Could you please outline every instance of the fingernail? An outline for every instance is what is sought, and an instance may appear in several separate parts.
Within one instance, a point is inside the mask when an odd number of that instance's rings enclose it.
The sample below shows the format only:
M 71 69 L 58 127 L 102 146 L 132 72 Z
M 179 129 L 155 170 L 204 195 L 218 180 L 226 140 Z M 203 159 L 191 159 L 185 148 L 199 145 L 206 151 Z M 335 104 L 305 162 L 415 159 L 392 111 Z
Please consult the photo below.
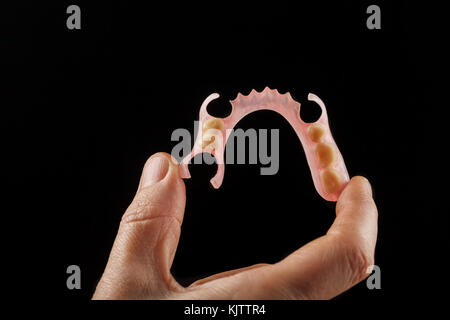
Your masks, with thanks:
M 150 159 L 149 163 L 145 166 L 143 174 L 142 184 L 142 188 L 144 188 L 152 185 L 163 179 L 166 175 L 168 171 L 169 165 L 168 159 L 163 156 L 157 156 L 151 159 Z
M 366 193 L 372 197 L 373 195 L 372 187 L 368 179 L 364 177 L 363 176 L 365 183 L 365 189 Z

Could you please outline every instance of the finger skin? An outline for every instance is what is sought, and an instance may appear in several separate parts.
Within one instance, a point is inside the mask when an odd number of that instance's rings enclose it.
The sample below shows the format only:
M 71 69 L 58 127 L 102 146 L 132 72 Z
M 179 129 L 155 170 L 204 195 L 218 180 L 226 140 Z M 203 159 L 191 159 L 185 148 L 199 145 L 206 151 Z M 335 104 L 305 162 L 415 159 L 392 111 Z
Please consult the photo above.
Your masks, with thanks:
M 213 275 L 196 281 L 189 286 L 190 288 L 194 288 L 213 280 L 219 279 L 231 276 L 239 273 L 257 268 L 263 267 L 269 265 L 266 263 L 259 263 L 261 264 L 257 264 L 237 269 L 227 271 L 219 273 Z
M 160 181 L 148 187 L 139 189 L 133 201 L 124 214 L 104 273 L 97 287 L 94 299 L 139 299 L 150 296 L 154 298 L 164 298 L 172 291 L 181 289 L 170 273 L 170 269 L 178 243 L 180 234 L 180 229 L 184 214 L 185 202 L 185 186 L 178 173 L 178 166 L 172 158 L 167 154 L 160 153 L 152 156 L 147 162 L 144 171 L 151 158 L 155 156 L 164 156 L 168 158 L 170 164 L 166 176 Z

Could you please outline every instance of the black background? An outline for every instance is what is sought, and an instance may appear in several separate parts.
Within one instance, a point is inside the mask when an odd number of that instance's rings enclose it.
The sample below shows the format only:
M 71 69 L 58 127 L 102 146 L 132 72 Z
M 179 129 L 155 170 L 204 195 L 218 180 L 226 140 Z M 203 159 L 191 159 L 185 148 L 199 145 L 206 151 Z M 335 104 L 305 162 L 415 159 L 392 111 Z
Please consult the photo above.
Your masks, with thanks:
M 421 149 L 417 126 L 425 117 L 419 112 L 426 94 L 419 73 L 424 63 L 419 53 L 420 21 L 414 18 L 420 9 L 404 1 L 374 3 L 380 5 L 382 13 L 382 30 L 368 30 L 366 8 L 371 2 L 348 1 L 299 5 L 275 3 L 248 7 L 240 5 L 181 5 L 173 3 L 163 6 L 115 2 L 61 1 L 57 4 L 20 4 L 5 11 L 1 67 L 5 82 L 2 86 L 5 99 L 2 108 L 2 147 L 8 157 L 2 157 L 2 179 L 6 187 L 4 221 L 14 232 L 8 233 L 8 268 L 17 272 L 26 284 L 17 287 L 38 294 L 44 291 L 54 298 L 89 299 L 104 268 L 122 215 L 135 193 L 143 164 L 151 154 L 161 151 L 170 152 L 175 143 L 169 140 L 175 128 L 192 129 L 201 103 L 210 93 L 217 92 L 222 96 L 207 109 L 214 115 L 225 116 L 238 92 L 248 94 L 253 88 L 259 91 L 267 86 L 290 93 L 308 115 L 314 114 L 314 105 L 306 102 L 307 93 L 315 93 L 325 102 L 333 135 L 344 157 L 350 175 L 364 175 L 371 181 L 379 211 L 379 231 L 375 263 L 381 267 L 382 290 L 368 290 L 364 282 L 340 296 L 337 300 L 396 300 L 400 297 L 436 296 L 426 285 L 440 286 L 440 277 L 434 274 L 448 242 L 448 217 L 435 208 L 430 215 L 423 211 L 417 186 L 422 179 L 418 156 Z M 334 204 L 324 201 L 315 191 L 301 144 L 287 121 L 274 112 L 261 111 L 243 119 L 238 128 L 280 128 L 280 169 L 275 176 L 259 176 L 260 165 L 227 165 L 224 182 L 216 191 L 208 184 L 216 169 L 215 165 L 190 165 L 192 179 L 186 180 L 187 202 L 180 242 L 172 270 L 176 280 L 185 285 L 207 275 L 260 262 L 276 262 L 306 243 L 324 234 L 334 219 Z M 82 291 L 68 291 L 65 284 L 67 265 L 79 264 L 82 271 Z M 67 30 L 65 9 L 71 4 L 79 4 L 82 12 L 82 30 Z

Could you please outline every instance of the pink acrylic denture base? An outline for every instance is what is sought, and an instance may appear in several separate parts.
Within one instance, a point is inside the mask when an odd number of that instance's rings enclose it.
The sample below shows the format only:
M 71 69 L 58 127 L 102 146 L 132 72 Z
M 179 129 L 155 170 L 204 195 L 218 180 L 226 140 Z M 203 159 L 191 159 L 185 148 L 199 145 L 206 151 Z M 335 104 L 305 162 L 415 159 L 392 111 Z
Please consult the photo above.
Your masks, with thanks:
M 194 146 L 190 154 L 181 161 L 180 168 L 180 173 L 182 178 L 190 178 L 190 174 L 188 168 L 190 161 L 196 154 L 207 152 L 213 155 L 216 159 L 218 167 L 216 175 L 211 179 L 211 183 L 216 190 L 221 186 L 224 176 L 224 149 L 231 131 L 240 120 L 247 115 L 255 111 L 262 110 L 272 110 L 283 116 L 293 128 L 299 138 L 304 149 L 315 187 L 317 191 L 325 200 L 332 201 L 337 201 L 339 195 L 349 180 L 349 176 L 342 156 L 332 136 L 329 128 L 327 112 L 324 104 L 320 98 L 313 94 L 308 94 L 308 100 L 316 102 L 320 107 L 322 111 L 320 118 L 315 123 L 320 123 L 326 131 L 321 141 L 329 145 L 334 149 L 335 155 L 335 160 L 330 168 L 336 172 L 341 182 L 341 186 L 338 191 L 331 193 L 327 192 L 322 182 L 321 174 L 324 169 L 320 167 L 319 163 L 314 151 L 317 144 L 310 139 L 307 134 L 308 127 L 314 123 L 305 123 L 300 117 L 300 104 L 294 100 L 289 93 L 281 94 L 276 90 L 270 89 L 266 87 L 262 92 L 252 90 L 247 97 L 239 93 L 235 100 L 230 101 L 232 108 L 230 115 L 225 118 L 218 118 L 223 121 L 224 125 L 222 132 L 222 143 L 212 151 L 202 148 L 201 144 L 203 123 L 211 119 L 217 118 L 208 114 L 207 109 L 207 105 L 213 100 L 218 98 L 220 94 L 214 93 L 207 97 L 200 108 L 199 117 L 199 128 Z

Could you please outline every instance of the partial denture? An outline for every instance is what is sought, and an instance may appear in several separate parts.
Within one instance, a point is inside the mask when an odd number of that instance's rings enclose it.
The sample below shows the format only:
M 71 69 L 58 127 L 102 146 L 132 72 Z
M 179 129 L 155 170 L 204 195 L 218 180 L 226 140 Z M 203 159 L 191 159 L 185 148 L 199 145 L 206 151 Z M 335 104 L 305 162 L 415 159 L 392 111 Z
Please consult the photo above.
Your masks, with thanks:
M 215 156 L 218 167 L 216 175 L 211 179 L 211 183 L 216 190 L 221 186 L 224 175 L 224 151 L 226 142 L 234 127 L 241 119 L 250 113 L 260 110 L 272 110 L 283 116 L 290 124 L 297 134 L 305 151 L 306 156 L 316 190 L 323 198 L 329 201 L 337 201 L 338 197 L 349 180 L 349 176 L 342 156 L 332 136 L 329 126 L 327 112 L 324 104 L 320 98 L 313 94 L 308 94 L 308 100 L 316 102 L 320 106 L 322 113 L 319 119 L 313 123 L 306 123 L 300 117 L 300 104 L 294 100 L 289 93 L 281 94 L 276 90 L 267 87 L 261 92 L 252 90 L 248 96 L 238 94 L 236 99 L 231 101 L 232 109 L 231 114 L 225 118 L 219 118 L 209 115 L 207 111 L 207 105 L 213 100 L 218 98 L 220 94 L 214 93 L 207 97 L 200 108 L 199 117 L 200 124 L 195 143 L 191 153 L 182 160 L 180 166 L 180 173 L 183 178 L 190 178 L 188 167 L 190 161 L 196 154 L 207 152 Z

